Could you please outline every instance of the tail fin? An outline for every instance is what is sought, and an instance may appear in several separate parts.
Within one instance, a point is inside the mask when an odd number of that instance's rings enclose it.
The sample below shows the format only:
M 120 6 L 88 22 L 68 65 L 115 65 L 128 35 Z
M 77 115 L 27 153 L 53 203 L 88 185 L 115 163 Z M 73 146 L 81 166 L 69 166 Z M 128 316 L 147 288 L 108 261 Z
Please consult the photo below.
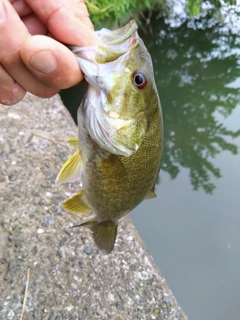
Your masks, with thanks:
M 95 242 L 99 249 L 103 251 L 108 254 L 112 251 L 114 246 L 117 233 L 117 227 L 118 227 L 117 223 L 112 221 L 113 220 L 105 220 L 98 223 L 93 219 L 81 224 L 73 227 L 87 226 L 93 233 L 93 237 Z

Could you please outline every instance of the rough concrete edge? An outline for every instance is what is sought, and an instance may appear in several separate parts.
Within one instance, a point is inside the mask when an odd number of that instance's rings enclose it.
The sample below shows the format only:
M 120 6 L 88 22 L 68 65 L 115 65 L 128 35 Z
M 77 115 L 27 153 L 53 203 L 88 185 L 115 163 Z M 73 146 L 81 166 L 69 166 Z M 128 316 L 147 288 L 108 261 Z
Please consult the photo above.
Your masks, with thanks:
M 14 121 L 14 117 L 21 117 L 21 113 L 24 114 L 27 104 L 31 104 L 35 105 L 30 107 L 32 108 L 38 108 L 41 103 L 47 106 L 46 108 L 54 104 L 59 106 L 63 109 L 62 111 L 65 116 L 68 113 L 65 108 L 62 104 L 58 96 L 53 97 L 55 98 L 44 100 L 44 101 L 31 95 L 27 95 L 25 99 L 16 106 L 18 107 L 10 107 L 0 106 L 0 116 L 1 114 L 1 110 L 7 110 L 8 117 L 12 118 Z M 166 291 L 167 295 L 173 295 L 172 294 L 167 285 L 160 272 L 156 266 L 152 258 L 147 251 L 145 245 L 138 234 L 130 219 L 131 218 L 126 218 L 124 223 L 127 221 L 127 233 L 133 234 L 136 239 L 137 245 L 141 250 L 144 254 L 145 257 L 149 263 L 150 267 L 152 270 L 152 274 L 156 274 L 156 280 L 157 278 L 160 284 L 161 281 L 161 286 L 163 286 L 165 291 Z M 187 318 L 178 305 L 174 297 L 172 296 L 172 300 L 175 306 L 178 310 L 179 314 L 181 313 L 181 319 L 187 319 Z M 69 135 L 69 132 L 74 132 L 76 129 L 73 122 L 69 124 L 70 129 L 67 130 Z M 31 117 L 31 109 L 26 112 L 27 117 Z M 170 316 L 168 317 L 164 317 L 164 319 L 178 319 Z M 112 255 L 113 259 L 117 260 L 116 256 Z M 9 128 L 1 128 L 6 131 Z M 61 135 L 66 137 L 65 133 Z M 126 229 L 123 223 L 123 229 Z M 157 317 L 154 319 L 163 319 Z M 44 125 L 42 127 L 44 130 Z M 133 256 L 135 254 L 132 252 Z M 65 130 L 65 127 L 62 128 Z M 115 253 L 118 255 L 118 252 Z M 69 121 L 69 117 L 67 120 Z

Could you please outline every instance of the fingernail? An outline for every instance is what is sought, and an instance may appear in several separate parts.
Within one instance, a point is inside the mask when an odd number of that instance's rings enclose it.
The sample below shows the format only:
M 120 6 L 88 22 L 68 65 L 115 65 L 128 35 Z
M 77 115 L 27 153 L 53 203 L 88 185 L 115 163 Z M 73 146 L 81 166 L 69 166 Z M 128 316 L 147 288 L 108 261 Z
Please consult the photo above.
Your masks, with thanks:
M 49 51 L 42 51 L 33 55 L 30 61 L 31 66 L 40 72 L 45 74 L 49 74 L 57 69 L 58 65 L 57 61 L 54 55 Z
M 21 86 L 16 83 L 1 92 L 2 94 L 0 98 L 0 103 L 6 105 L 13 105 L 17 103 L 23 99 L 26 93 L 26 92 Z

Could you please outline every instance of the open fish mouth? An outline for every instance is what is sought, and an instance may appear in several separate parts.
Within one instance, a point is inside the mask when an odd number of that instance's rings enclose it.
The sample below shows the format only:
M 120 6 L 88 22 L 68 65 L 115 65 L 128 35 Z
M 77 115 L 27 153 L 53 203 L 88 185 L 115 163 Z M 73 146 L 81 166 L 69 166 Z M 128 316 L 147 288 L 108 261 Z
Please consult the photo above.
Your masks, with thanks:
M 110 62 L 116 60 L 123 55 L 137 46 L 139 42 L 139 37 L 137 33 L 138 26 L 135 20 L 131 20 L 127 25 L 114 31 L 109 30 L 105 28 L 99 31 L 96 31 L 96 35 L 98 36 L 100 41 L 99 45 L 95 46 L 95 50 L 93 50 L 91 54 L 87 57 L 81 52 L 86 50 L 87 47 L 73 46 L 70 47 L 73 53 L 75 53 L 77 57 L 83 57 L 87 60 L 93 57 L 94 54 L 94 59 L 97 63 L 102 64 Z M 80 62 L 80 67 L 83 67 Z
M 96 62 L 101 64 L 113 61 L 117 59 L 129 51 L 135 48 L 138 44 L 137 24 L 135 20 L 131 20 L 127 25 L 121 28 L 114 31 L 110 31 L 104 28 L 101 32 L 101 39 L 103 44 L 98 46 L 95 54 L 95 58 Z
M 109 31 L 111 30 L 105 29 L 101 30 L 101 40 L 104 44 L 113 45 L 118 45 L 130 38 L 131 38 L 133 34 L 137 31 L 138 27 L 138 26 L 135 20 L 130 20 L 125 26 L 114 31 Z M 96 32 L 97 34 L 100 32 Z

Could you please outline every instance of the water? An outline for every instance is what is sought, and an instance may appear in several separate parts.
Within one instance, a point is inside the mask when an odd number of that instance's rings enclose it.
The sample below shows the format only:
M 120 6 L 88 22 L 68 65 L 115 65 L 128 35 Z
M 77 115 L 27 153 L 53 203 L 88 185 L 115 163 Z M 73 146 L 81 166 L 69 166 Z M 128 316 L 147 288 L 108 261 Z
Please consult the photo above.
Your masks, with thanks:
M 162 169 L 160 176 L 160 183 L 157 187 L 157 199 L 145 201 L 131 213 L 131 218 L 181 306 L 190 319 L 199 320 L 240 320 L 240 192 L 240 66 L 240 36 L 220 26 L 212 25 L 209 21 L 185 24 L 175 28 L 171 28 L 158 19 L 145 28 L 150 33 L 141 35 L 153 58 L 156 74 L 156 80 L 160 95 L 164 116 L 165 146 Z M 75 98 L 75 102 L 71 112 L 75 115 L 79 98 Z M 73 88 L 66 96 L 72 100 L 73 91 L 78 92 L 79 88 Z M 67 92 L 63 92 L 64 98 Z
M 165 146 L 162 171 L 160 176 L 161 182 L 157 188 L 157 200 L 146 201 L 131 214 L 131 218 L 181 306 L 190 319 L 240 320 L 240 199 L 239 195 L 240 185 L 240 72 L 239 37 L 229 34 L 216 33 L 216 28 L 207 28 L 196 30 L 188 28 L 186 24 L 172 30 L 162 22 L 153 23 L 152 31 L 155 41 L 149 40 L 149 36 L 142 36 L 153 58 L 156 71 L 157 84 L 160 94 L 164 116 L 165 134 Z

